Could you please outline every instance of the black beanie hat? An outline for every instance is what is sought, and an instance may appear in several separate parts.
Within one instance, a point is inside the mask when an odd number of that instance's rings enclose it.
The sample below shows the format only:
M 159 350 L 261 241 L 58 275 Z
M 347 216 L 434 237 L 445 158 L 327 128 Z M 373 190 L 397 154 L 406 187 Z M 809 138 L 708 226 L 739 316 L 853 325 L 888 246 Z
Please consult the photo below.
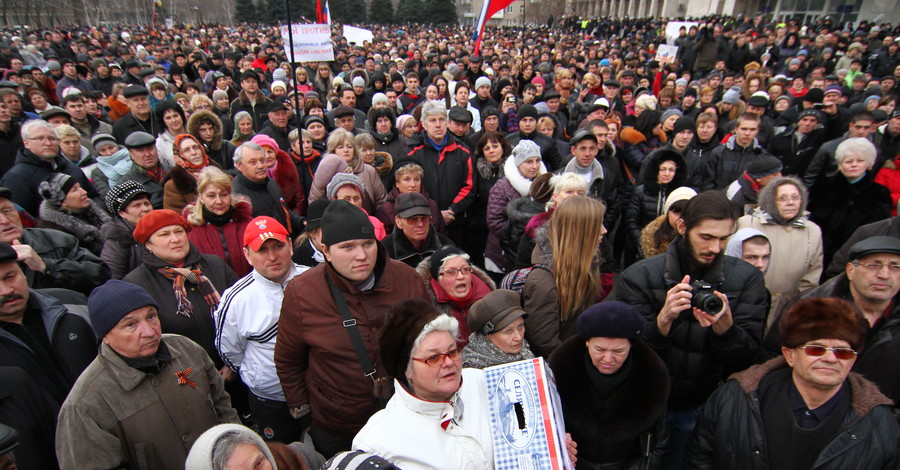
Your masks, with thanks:
M 449 244 L 439 248 L 432 253 L 429 263 L 429 271 L 433 279 L 438 280 L 439 278 L 441 269 L 445 260 L 450 257 L 455 256 L 461 256 L 468 260 L 469 256 L 465 251 L 453 245 Z
M 526 104 L 519 108 L 518 117 L 520 121 L 524 118 L 529 117 L 533 118 L 537 120 L 539 116 L 538 112 L 534 105 Z
M 97 339 L 101 339 L 109 333 L 124 316 L 137 309 L 150 305 L 159 308 L 158 304 L 154 298 L 150 296 L 144 288 L 134 284 L 120 280 L 110 280 L 92 291 L 88 300 L 89 317 Z
M 687 87 L 683 93 L 682 98 L 684 97 L 691 96 L 695 98 L 699 95 L 698 94 L 696 89 L 691 87 Z
M 442 314 L 431 302 L 420 298 L 412 298 L 400 302 L 392 307 L 387 314 L 388 318 L 379 342 L 384 368 L 388 375 L 405 383 L 406 381 L 405 373 L 411 358 L 413 344 L 425 325 Z
M 682 116 L 676 120 L 673 130 L 673 134 L 677 134 L 685 130 L 690 130 L 696 133 L 696 124 L 693 118 L 689 116 Z
M 376 239 L 373 225 L 366 214 L 360 209 L 347 201 L 339 200 L 331 202 L 325 210 L 322 217 L 322 243 L 328 246 L 350 240 L 367 239 Z

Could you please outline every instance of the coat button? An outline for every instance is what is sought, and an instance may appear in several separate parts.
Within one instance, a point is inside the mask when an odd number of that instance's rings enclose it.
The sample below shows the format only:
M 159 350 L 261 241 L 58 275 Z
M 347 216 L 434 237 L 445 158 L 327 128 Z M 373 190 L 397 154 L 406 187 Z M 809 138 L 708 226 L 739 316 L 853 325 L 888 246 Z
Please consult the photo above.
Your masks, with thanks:
M 181 436 L 183 442 L 187 442 L 189 439 L 189 435 L 186 433 Z
M 792 226 L 788 226 L 784 229 L 789 233 L 792 231 L 793 227 Z
M 154 387 L 158 386 L 160 382 L 159 381 L 158 379 L 153 379 L 151 382 L 151 383 Z

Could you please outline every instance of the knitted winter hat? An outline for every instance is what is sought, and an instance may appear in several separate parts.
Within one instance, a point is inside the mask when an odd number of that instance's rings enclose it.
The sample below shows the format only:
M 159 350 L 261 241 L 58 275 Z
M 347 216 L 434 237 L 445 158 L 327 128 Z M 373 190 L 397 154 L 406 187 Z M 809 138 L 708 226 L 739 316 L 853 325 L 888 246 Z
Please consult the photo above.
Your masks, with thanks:
M 349 173 L 336 173 L 326 187 L 326 196 L 328 199 L 333 201 L 336 197 L 338 190 L 343 186 L 349 184 L 356 186 L 362 195 L 362 182 L 356 175 Z
M 448 244 L 439 248 L 434 252 L 432 254 L 429 261 L 429 271 L 433 279 L 439 279 L 444 263 L 453 258 L 459 256 L 469 261 L 469 255 L 461 249 L 453 245 Z
M 127 180 L 109 189 L 105 198 L 105 204 L 111 214 L 116 215 L 123 210 L 132 201 L 140 197 L 149 197 L 149 193 L 143 185 L 133 180 Z
M 101 339 L 107 335 L 110 330 L 114 328 L 120 319 L 136 309 L 150 305 L 159 308 L 158 304 L 154 298 L 148 294 L 146 290 L 138 285 L 120 280 L 109 280 L 104 284 L 94 289 L 88 299 L 89 315 L 93 329 L 97 338 Z
M 609 301 L 595 304 L 587 308 L 577 319 L 577 332 L 583 338 L 603 337 L 608 338 L 624 338 L 633 339 L 639 337 L 644 325 L 644 320 L 637 308 L 620 301 Z
M 43 181 L 39 185 L 39 193 L 41 197 L 55 207 L 59 207 L 63 203 L 72 187 L 78 182 L 69 175 L 61 173 L 52 173 Z
M 322 244 L 329 246 L 349 240 L 368 239 L 376 239 L 373 225 L 364 211 L 347 201 L 340 200 L 331 202 L 325 210 L 322 219 Z
M 512 151 L 512 156 L 514 159 L 515 164 L 517 168 L 528 159 L 533 158 L 541 158 L 541 151 L 539 146 L 532 140 L 523 139 L 516 145 Z
M 740 87 L 734 86 L 724 93 L 722 100 L 722 102 L 733 105 L 738 105 L 740 98 Z
M 186 230 L 190 231 L 190 226 L 184 218 L 173 210 L 167 209 L 158 209 L 150 212 L 141 218 L 133 232 L 133 235 L 136 241 L 143 244 L 157 231 L 165 227 L 173 225 L 182 226 Z

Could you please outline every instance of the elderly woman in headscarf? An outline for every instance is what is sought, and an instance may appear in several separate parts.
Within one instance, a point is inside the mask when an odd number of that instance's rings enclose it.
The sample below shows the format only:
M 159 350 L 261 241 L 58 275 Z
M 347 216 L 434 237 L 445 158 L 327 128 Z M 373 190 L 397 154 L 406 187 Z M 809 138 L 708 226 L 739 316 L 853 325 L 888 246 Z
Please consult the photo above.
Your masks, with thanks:
M 436 250 L 429 258 L 422 261 L 416 269 L 422 280 L 432 302 L 440 311 L 448 314 L 458 320 L 461 334 L 457 339 L 459 348 L 463 348 L 468 343 L 469 337 L 467 322 L 469 311 L 472 305 L 496 288 L 492 279 L 482 270 L 470 264 L 469 255 L 461 249 L 451 245 L 446 245 Z
M 198 192 L 197 187 L 197 178 L 201 171 L 209 165 L 210 161 L 201 144 L 197 139 L 188 134 L 182 134 L 175 137 L 173 145 L 173 156 L 175 164 L 163 179 L 164 194 L 163 201 L 163 207 L 179 213 L 188 205 L 196 201 Z
M 668 442 L 666 408 L 669 392 L 669 374 L 662 360 L 640 337 L 645 321 L 636 307 L 618 301 L 593 304 L 577 317 L 577 334 L 560 344 L 549 357 L 548 362 L 554 373 L 567 430 L 579 445 L 577 469 L 658 469 L 661 465 L 663 452 Z
M 521 307 L 520 297 L 515 291 L 499 289 L 489 293 L 473 304 L 469 311 L 467 326 L 470 332 L 469 341 L 463 350 L 463 367 L 482 368 L 534 358 L 534 355 L 525 339 L 525 328 L 524 317 L 526 313 Z
M 806 209 L 809 196 L 805 186 L 800 180 L 794 177 L 781 177 L 770 182 L 759 192 L 759 206 L 753 212 L 738 219 L 738 228 L 752 227 L 764 233 L 771 245 L 771 254 L 768 271 L 764 272 L 766 287 L 772 295 L 770 312 L 779 312 L 780 305 L 798 293 L 817 286 L 823 270 L 823 247 L 822 230 L 816 223 L 809 220 Z
M 159 316 L 163 333 L 172 333 L 188 337 L 205 349 L 226 381 L 233 379 L 236 375 L 223 363 L 214 345 L 215 329 L 212 313 L 219 303 L 220 293 L 236 282 L 238 278 L 234 271 L 219 256 L 201 253 L 189 240 L 188 235 L 191 226 L 182 216 L 171 210 L 162 209 L 152 211 L 139 220 L 134 231 L 135 240 L 144 245 L 143 264 L 125 276 L 123 280 L 140 286 L 147 290 L 159 304 Z
M 249 141 L 255 134 L 253 127 L 253 123 L 251 115 L 246 111 L 240 111 L 234 115 L 234 132 L 230 142 L 236 147 L 238 147 L 245 142 Z
M 219 424 L 205 431 L 192 446 L 185 463 L 185 468 L 192 470 L 222 470 L 241 469 L 264 470 L 277 470 L 275 459 L 263 440 L 257 433 L 247 427 L 237 424 Z
M 51 173 L 46 179 L 39 184 L 38 192 L 43 199 L 40 205 L 39 211 L 41 220 L 38 226 L 42 228 L 49 228 L 59 230 L 74 235 L 83 247 L 99 256 L 103 247 L 104 238 L 101 232 L 101 227 L 112 220 L 107 213 L 90 199 L 85 191 L 75 179 L 68 175 L 61 173 Z

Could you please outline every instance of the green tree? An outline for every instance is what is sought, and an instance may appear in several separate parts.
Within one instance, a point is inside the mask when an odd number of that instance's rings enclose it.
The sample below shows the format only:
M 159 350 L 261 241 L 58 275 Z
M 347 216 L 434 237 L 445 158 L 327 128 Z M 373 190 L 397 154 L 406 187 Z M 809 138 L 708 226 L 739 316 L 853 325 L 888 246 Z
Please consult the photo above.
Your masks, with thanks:
M 235 6 L 234 20 L 238 22 L 255 22 L 257 14 L 256 7 L 252 0 L 239 0 Z
M 286 22 L 286 9 L 284 0 L 265 0 L 265 2 L 260 5 L 261 21 L 271 24 L 280 24 Z
M 424 0 L 425 21 L 434 24 L 457 24 L 458 22 L 456 10 L 453 0 Z
M 424 18 L 423 11 L 423 4 L 422 0 L 400 0 L 398 4 L 396 16 L 396 21 L 401 24 L 414 23 L 420 22 Z
M 393 11 L 391 0 L 371 0 L 369 12 L 369 21 L 378 24 L 390 24 L 394 22 Z

